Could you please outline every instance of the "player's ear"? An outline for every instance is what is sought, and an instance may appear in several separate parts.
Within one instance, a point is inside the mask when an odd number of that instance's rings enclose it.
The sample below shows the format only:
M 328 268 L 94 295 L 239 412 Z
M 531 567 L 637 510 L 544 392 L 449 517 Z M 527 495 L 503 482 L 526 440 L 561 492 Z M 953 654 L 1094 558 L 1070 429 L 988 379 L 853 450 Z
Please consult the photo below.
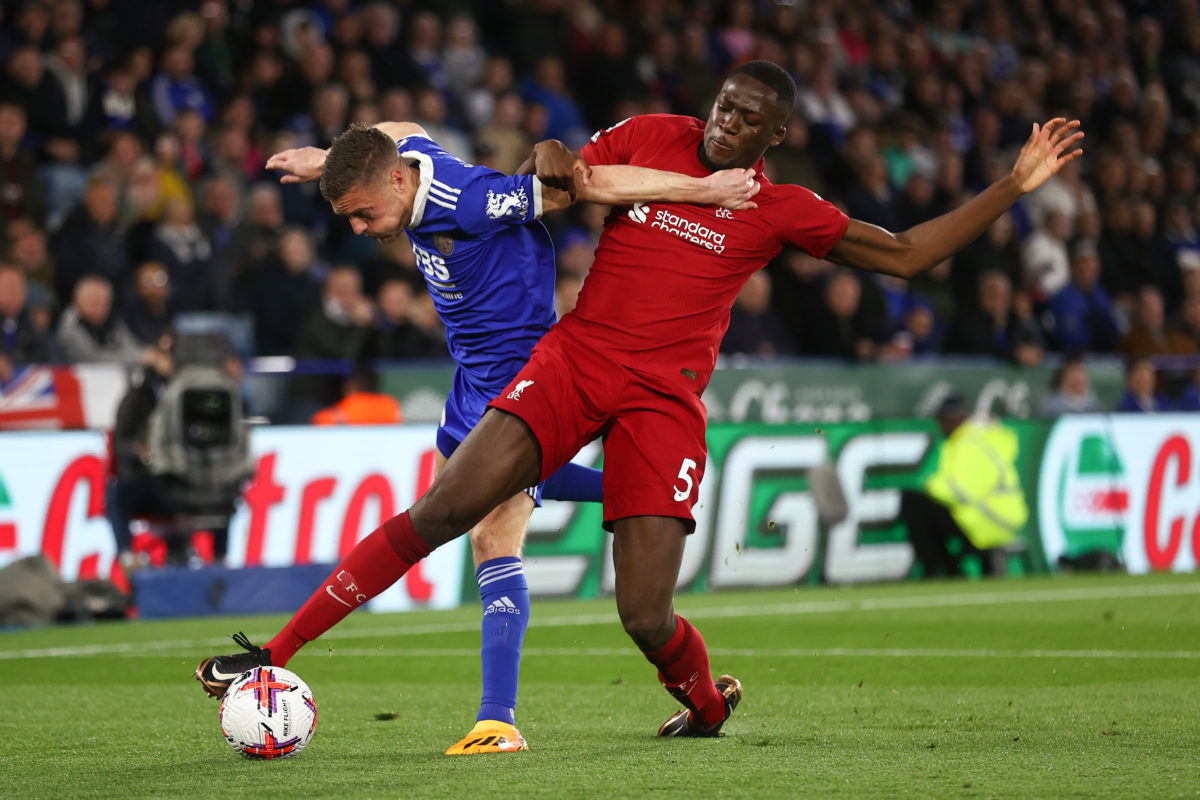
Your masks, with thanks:
M 787 123 L 781 123 L 777 128 L 770 142 L 770 146 L 778 146 L 784 139 L 787 132 Z
M 389 182 L 393 189 L 400 191 L 404 191 L 407 178 L 404 170 L 398 167 L 389 173 Z

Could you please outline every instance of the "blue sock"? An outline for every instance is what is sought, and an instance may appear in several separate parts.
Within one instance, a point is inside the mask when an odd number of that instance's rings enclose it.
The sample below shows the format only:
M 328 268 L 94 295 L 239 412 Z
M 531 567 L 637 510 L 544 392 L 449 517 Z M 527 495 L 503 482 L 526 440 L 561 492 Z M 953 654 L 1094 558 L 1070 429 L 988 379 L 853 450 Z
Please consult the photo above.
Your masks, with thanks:
M 546 479 L 541 496 L 545 499 L 590 502 L 602 502 L 602 471 L 569 462 Z
M 529 592 L 520 557 L 498 557 L 483 563 L 476 572 L 483 607 L 481 659 L 483 694 L 477 721 L 494 720 L 515 724 L 514 711 L 517 699 L 521 650 L 530 612 Z

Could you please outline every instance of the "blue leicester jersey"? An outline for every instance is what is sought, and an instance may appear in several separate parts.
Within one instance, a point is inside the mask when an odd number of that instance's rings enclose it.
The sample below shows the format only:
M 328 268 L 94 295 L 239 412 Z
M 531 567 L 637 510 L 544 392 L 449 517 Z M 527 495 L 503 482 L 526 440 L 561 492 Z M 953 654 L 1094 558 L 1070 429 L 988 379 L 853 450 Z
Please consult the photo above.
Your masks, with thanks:
M 541 183 L 533 176 L 508 176 L 488 168 L 466 164 L 424 136 L 410 136 L 397 143 L 401 157 L 418 168 L 420 176 L 411 220 L 406 231 L 439 316 L 446 328 L 449 352 L 469 380 L 482 389 L 501 390 L 527 361 L 533 346 L 555 322 L 554 300 L 555 264 L 552 241 L 540 218 L 542 210 Z

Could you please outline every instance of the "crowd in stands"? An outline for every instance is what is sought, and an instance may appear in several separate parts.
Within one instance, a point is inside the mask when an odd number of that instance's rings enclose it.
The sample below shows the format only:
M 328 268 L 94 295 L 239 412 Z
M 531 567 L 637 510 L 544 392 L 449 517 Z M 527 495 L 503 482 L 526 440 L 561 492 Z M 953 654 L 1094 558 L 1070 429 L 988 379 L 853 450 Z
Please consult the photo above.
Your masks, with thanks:
M 725 71 L 744 60 L 765 58 L 787 67 L 801 88 L 797 112 L 783 143 L 766 156 L 771 180 L 806 185 L 859 219 L 900 232 L 945 211 L 1006 173 L 1034 123 L 1058 115 L 1083 121 L 1086 154 L 1021 202 L 962 253 L 909 283 L 848 270 L 787 250 L 747 283 L 735 306 L 723 352 L 898 361 L 954 354 L 1040 365 L 1048 354 L 1121 354 L 1130 361 L 1132 404 L 1173 406 L 1161 380 L 1134 375 L 1154 358 L 1200 351 L 1200 124 L 1200 4 L 1194 0 L 728 0 L 323 0 L 24 0 L 0 6 L 0 381 L 21 362 L 147 362 L 151 347 L 181 314 L 229 313 L 250 321 L 254 354 L 320 359 L 406 359 L 444 356 L 444 338 L 406 242 L 384 245 L 352 234 L 311 184 L 282 184 L 263 165 L 273 151 L 304 145 L 325 146 L 350 123 L 412 119 L 464 160 L 514 172 L 536 140 L 555 137 L 576 148 L 595 130 L 635 114 L 667 112 L 705 117 Z M 606 209 L 583 205 L 549 222 L 557 244 L 560 310 L 571 308 L 582 284 Z

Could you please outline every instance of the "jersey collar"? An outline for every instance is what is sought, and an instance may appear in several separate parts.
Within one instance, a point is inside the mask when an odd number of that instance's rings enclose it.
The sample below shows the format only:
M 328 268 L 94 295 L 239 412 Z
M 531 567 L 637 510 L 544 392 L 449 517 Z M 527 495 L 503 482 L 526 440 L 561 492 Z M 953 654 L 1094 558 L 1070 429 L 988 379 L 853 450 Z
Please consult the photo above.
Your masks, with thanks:
M 433 177 L 433 164 L 431 158 L 426 154 L 416 150 L 400 151 L 400 157 L 405 160 L 416 165 L 419 173 L 419 180 L 414 199 L 412 213 L 409 224 L 404 227 L 411 228 L 417 228 L 421 223 L 423 219 L 430 187 Z

